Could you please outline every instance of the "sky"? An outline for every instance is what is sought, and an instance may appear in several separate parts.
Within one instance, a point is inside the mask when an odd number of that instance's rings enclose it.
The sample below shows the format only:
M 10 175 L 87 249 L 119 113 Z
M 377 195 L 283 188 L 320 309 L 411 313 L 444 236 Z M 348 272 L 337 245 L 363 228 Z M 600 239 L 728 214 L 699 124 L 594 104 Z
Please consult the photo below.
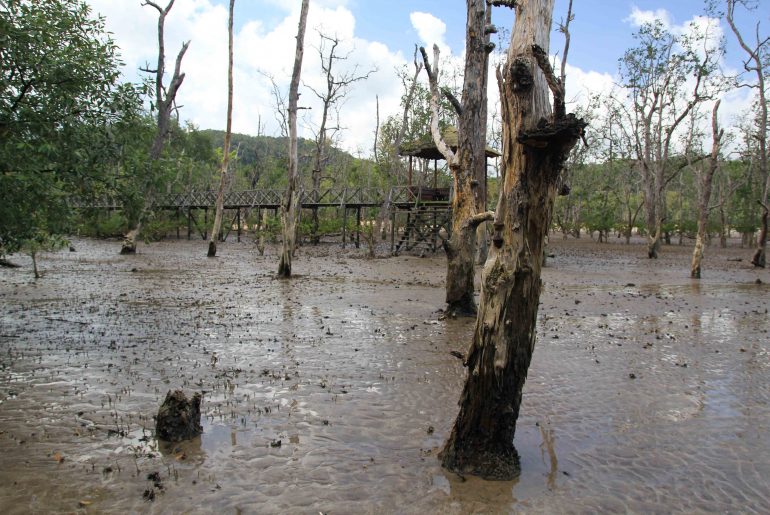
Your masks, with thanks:
M 344 61 L 340 61 L 340 70 L 359 75 L 372 72 L 367 80 L 354 83 L 340 108 L 339 146 L 363 157 L 371 154 L 378 104 L 380 120 L 400 112 L 399 102 L 404 90 L 395 70 L 411 64 L 415 44 L 430 48 L 435 42 L 442 50 L 442 57 L 459 67 L 464 53 L 465 3 L 459 0 L 311 0 L 305 45 L 300 104 L 311 109 L 303 110 L 299 136 L 312 137 L 318 126 L 321 110 L 309 87 L 320 89 L 323 85 L 319 55 L 320 33 L 338 37 Z M 293 64 L 300 0 L 235 0 L 234 99 L 233 132 L 250 134 L 281 135 L 276 117 L 270 77 L 286 92 Z M 689 22 L 707 23 L 703 0 L 619 0 L 574 0 L 567 74 L 567 98 L 576 105 L 587 100 L 587 92 L 609 91 L 617 81 L 618 60 L 626 49 L 634 45 L 632 34 L 642 22 L 659 19 L 674 32 L 685 31 Z M 227 64 L 227 2 L 223 0 L 176 0 L 165 24 L 167 67 L 172 68 L 176 54 L 184 41 L 192 41 L 182 64 L 186 77 L 177 97 L 182 119 L 202 129 L 224 129 L 226 120 Z M 139 67 L 157 60 L 157 11 L 137 0 L 88 0 L 95 12 L 106 17 L 106 26 L 122 51 L 125 80 L 140 81 Z M 721 111 L 722 124 L 729 124 L 750 106 L 750 89 L 734 92 L 723 100 Z M 749 16 L 739 12 L 738 24 L 751 32 L 758 21 L 766 35 L 770 28 L 770 0 L 758 0 L 759 9 Z M 715 34 L 723 33 L 728 43 L 724 69 L 735 71 L 741 69 L 741 54 L 727 25 L 714 21 Z M 556 24 L 566 16 L 567 0 L 556 0 L 550 53 L 560 54 L 564 37 L 556 31 Z M 512 12 L 504 8 L 494 8 L 492 23 L 510 32 L 514 20 Z M 497 94 L 495 80 L 490 80 L 490 94 Z M 453 74 L 445 74 L 445 81 L 459 80 Z M 165 7 L 168 0 L 156 0 Z

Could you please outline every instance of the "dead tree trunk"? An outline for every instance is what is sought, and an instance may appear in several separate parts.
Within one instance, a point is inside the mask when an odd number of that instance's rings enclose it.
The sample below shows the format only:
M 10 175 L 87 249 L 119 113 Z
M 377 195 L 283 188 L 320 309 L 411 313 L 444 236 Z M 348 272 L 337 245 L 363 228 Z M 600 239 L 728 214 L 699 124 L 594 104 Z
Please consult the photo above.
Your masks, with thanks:
M 757 248 L 751 262 L 755 267 L 765 268 L 766 264 L 766 255 L 765 251 L 767 243 L 768 225 L 768 216 L 769 212 L 768 205 L 759 201 L 758 202 L 763 210 L 761 222 L 760 232 L 757 243 Z
M 473 58 L 483 58 L 483 70 L 480 80 L 480 87 L 483 94 L 478 121 L 479 126 L 476 130 L 481 139 L 481 150 L 478 158 L 474 163 L 475 168 L 474 173 L 477 186 L 475 190 L 476 212 L 487 212 L 487 172 L 486 149 L 488 109 L 487 95 L 489 60 L 489 56 L 494 46 L 491 42 L 491 36 L 493 29 L 491 14 L 492 10 L 491 6 L 487 6 L 483 23 L 484 29 L 483 53 L 477 53 Z M 488 235 L 486 222 L 482 222 L 476 229 L 476 250 L 475 263 L 483 266 L 488 256 Z M 478 29 L 478 20 L 474 20 L 474 29 Z M 478 49 L 479 42 L 474 41 L 474 46 Z
M 158 61 L 156 69 L 143 68 L 142 71 L 155 74 L 155 105 L 158 112 L 157 117 L 157 131 L 149 154 L 148 175 L 144 185 L 144 204 L 133 227 L 125 235 L 120 254 L 134 254 L 136 250 L 136 240 L 141 231 L 143 223 L 152 208 L 155 193 L 152 184 L 152 177 L 160 159 L 165 141 L 170 129 L 170 119 L 174 106 L 176 95 L 185 77 L 181 70 L 181 63 L 191 41 L 184 42 L 177 56 L 174 70 L 170 84 L 167 89 L 162 82 L 165 71 L 165 48 L 164 31 L 165 19 L 176 0 L 170 0 L 166 8 L 162 8 L 157 4 L 149 0 L 145 0 L 143 6 L 148 5 L 156 9 L 159 13 L 158 24 Z
M 709 205 L 711 197 L 713 178 L 718 168 L 718 162 L 721 143 L 724 131 L 719 129 L 717 115 L 721 100 L 718 100 L 715 104 L 712 113 L 712 149 L 708 167 L 703 173 L 701 180 L 701 187 L 698 210 L 698 220 L 696 240 L 691 263 L 691 277 L 699 279 L 701 278 L 702 259 L 706 242 L 708 217 L 710 210 Z
M 486 119 L 486 98 L 487 53 L 491 50 L 487 45 L 487 36 L 494 28 L 486 24 L 486 10 L 492 8 L 483 0 L 467 0 L 466 58 L 462 99 L 462 104 L 444 90 L 458 113 L 458 149 L 456 155 L 442 139 L 438 126 L 439 80 L 439 49 L 434 45 L 434 62 L 431 68 L 425 49 L 421 49 L 425 68 L 429 78 L 431 93 L 431 130 L 437 146 L 446 159 L 453 176 L 454 196 L 452 203 L 452 233 L 450 238 L 442 240 L 447 256 L 446 294 L 447 314 L 472 316 L 476 314 L 476 306 L 474 298 L 474 266 L 477 228 L 481 223 L 492 219 L 492 212 L 478 212 L 477 193 L 479 182 L 477 178 L 478 170 L 485 162 L 486 136 L 485 132 L 486 122 L 481 120 L 482 114 Z
M 367 79 L 373 70 L 361 75 L 357 75 L 353 72 L 339 71 L 340 62 L 344 63 L 349 57 L 349 53 L 345 55 L 339 53 L 339 47 L 341 40 L 337 37 L 331 37 L 319 32 L 321 42 L 318 51 L 326 84 L 326 89 L 318 90 L 310 86 L 305 86 L 312 91 L 323 104 L 320 126 L 316 138 L 316 151 L 315 164 L 312 174 L 313 200 L 317 204 L 319 200 L 319 194 L 322 178 L 322 172 L 326 164 L 327 156 L 327 148 L 340 130 L 339 123 L 334 126 L 329 126 L 329 118 L 332 108 L 336 107 L 338 112 L 340 102 L 346 97 L 349 89 L 355 82 Z M 312 227 L 311 242 L 316 245 L 321 241 L 318 232 L 319 226 L 318 207 L 312 207 Z
M 224 196 L 226 187 L 228 183 L 228 174 L 230 147 L 232 127 L 233 91 L 233 18 L 234 4 L 235 0 L 230 0 L 229 7 L 228 36 L 229 40 L 228 53 L 229 58 L 228 65 L 228 96 L 226 129 L 224 137 L 223 150 L 223 155 L 220 173 L 220 182 L 216 199 L 216 209 L 214 223 L 209 240 L 207 257 L 215 257 L 217 250 L 217 241 L 221 229 L 224 206 Z
M 295 245 L 299 214 L 299 206 L 301 195 L 299 188 L 297 125 L 297 116 L 299 92 L 299 85 L 304 47 L 304 38 L 309 4 L 309 0 L 302 0 L 298 29 L 295 58 L 289 94 L 289 152 L 288 183 L 286 192 L 281 207 L 282 235 L 282 250 L 278 272 L 279 277 L 291 278 L 293 252 Z
M 544 242 L 550 222 L 560 174 L 568 153 L 581 136 L 586 123 L 564 112 L 563 91 L 548 61 L 548 48 L 554 0 L 516 0 L 516 18 L 506 65 L 498 71 L 503 117 L 503 173 L 490 254 L 482 273 L 481 302 L 474 335 L 467 359 L 468 374 L 460 402 L 460 411 L 441 455 L 442 466 L 462 474 L 471 474 L 490 479 L 512 479 L 520 473 L 519 461 L 513 442 L 523 387 L 534 348 Z M 556 110 L 552 115 L 548 87 L 553 91 Z
M 739 44 L 748 57 L 744 64 L 744 69 L 748 72 L 754 72 L 757 78 L 758 106 L 757 132 L 754 136 L 758 142 L 759 164 L 760 177 L 765 181 L 761 199 L 757 202 L 763 207 L 762 224 L 756 250 L 750 262 L 756 266 L 764 268 L 766 263 L 768 200 L 770 192 L 770 171 L 768 167 L 768 108 L 766 84 L 766 72 L 768 64 L 766 60 L 767 50 L 770 43 L 770 38 L 760 36 L 760 28 L 758 23 L 756 27 L 756 41 L 750 46 L 745 40 L 735 24 L 734 19 L 734 12 L 736 3 L 746 5 L 743 1 L 727 0 L 726 19 Z

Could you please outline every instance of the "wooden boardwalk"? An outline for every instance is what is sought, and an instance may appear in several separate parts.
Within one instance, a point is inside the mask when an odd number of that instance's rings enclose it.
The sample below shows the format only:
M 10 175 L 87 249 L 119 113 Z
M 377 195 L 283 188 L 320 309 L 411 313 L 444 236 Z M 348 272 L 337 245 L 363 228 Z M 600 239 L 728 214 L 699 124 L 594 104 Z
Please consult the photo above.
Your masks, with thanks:
M 422 204 L 436 204 L 449 205 L 449 191 L 444 188 L 427 188 L 399 186 L 387 189 L 371 188 L 357 188 L 331 189 L 316 191 L 302 191 L 301 208 L 337 207 L 342 208 L 377 207 L 388 205 L 403 207 Z M 232 191 L 225 195 L 224 209 L 276 209 L 280 207 L 285 190 L 267 189 Z M 183 193 L 157 194 L 153 200 L 152 205 L 155 209 L 173 210 L 178 208 L 205 209 L 214 207 L 216 203 L 216 191 L 194 191 Z M 90 199 L 71 199 L 70 206 L 78 208 L 119 209 L 123 207 L 119 199 L 111 197 Z
M 397 254 L 401 251 L 435 252 L 439 247 L 439 231 L 443 226 L 447 232 L 451 230 L 449 188 L 433 188 L 397 186 L 388 189 L 368 188 L 329 189 L 320 191 L 302 191 L 301 208 L 306 209 L 335 208 L 342 209 L 343 222 L 342 229 L 343 247 L 347 242 L 347 222 L 349 211 L 354 211 L 356 220 L 355 241 L 350 234 L 350 240 L 359 248 L 362 216 L 362 209 L 381 208 L 386 210 L 385 216 L 390 219 L 390 234 L 391 252 Z M 194 226 L 203 239 L 207 239 L 208 211 L 216 206 L 216 191 L 192 191 L 185 193 L 158 194 L 153 200 L 152 207 L 157 210 L 175 211 L 178 219 L 186 212 L 187 224 L 187 239 L 191 238 Z M 235 227 L 238 241 L 241 241 L 243 215 L 253 211 L 272 210 L 276 216 L 283 200 L 284 190 L 266 189 L 255 190 L 231 191 L 225 195 L 224 208 L 232 214 L 232 222 L 223 224 L 221 239 L 225 239 Z M 119 199 L 108 197 L 90 199 L 70 199 L 70 206 L 77 209 L 121 210 L 123 206 Z M 192 213 L 199 210 L 205 211 L 202 227 Z M 403 222 L 403 231 L 398 231 L 399 221 Z M 178 224 L 176 237 L 180 237 Z

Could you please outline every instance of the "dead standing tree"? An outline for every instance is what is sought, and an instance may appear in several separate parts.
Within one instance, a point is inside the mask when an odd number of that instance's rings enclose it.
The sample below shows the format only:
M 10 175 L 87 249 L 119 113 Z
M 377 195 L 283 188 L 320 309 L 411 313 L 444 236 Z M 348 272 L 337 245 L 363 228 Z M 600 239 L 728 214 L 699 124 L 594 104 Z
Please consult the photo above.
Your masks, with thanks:
M 549 227 L 560 175 L 567 156 L 582 135 L 586 123 L 564 110 L 564 92 L 548 61 L 548 49 L 554 0 L 510 0 L 492 3 L 516 8 L 516 17 L 506 65 L 497 72 L 501 95 L 503 122 L 503 149 L 501 187 L 489 257 L 483 269 L 481 299 L 474 336 L 466 361 L 468 372 L 460 403 L 460 411 L 441 455 L 442 466 L 462 474 L 471 474 L 491 479 L 510 479 L 519 475 L 520 467 L 513 441 L 523 388 L 534 348 L 540 291 L 544 241 Z M 556 108 L 552 115 L 548 89 L 553 93 Z
M 640 45 L 627 51 L 621 59 L 621 74 L 630 93 L 631 106 L 626 123 L 633 126 L 638 166 L 644 189 L 644 201 L 648 236 L 647 249 L 649 258 L 657 258 L 660 250 L 663 226 L 666 216 L 666 193 L 669 183 L 680 174 L 681 168 L 671 167 L 671 156 L 678 128 L 696 106 L 711 98 L 706 91 L 712 73 L 717 67 L 722 48 L 708 49 L 704 43 L 704 55 L 700 56 L 693 46 L 699 42 L 703 42 L 707 35 L 697 35 L 696 39 L 678 38 L 665 29 L 660 21 L 642 26 L 635 35 Z
M 770 37 L 761 38 L 759 34 L 759 23 L 756 27 L 756 39 L 754 47 L 750 47 L 737 27 L 734 20 L 734 13 L 736 4 L 747 5 L 745 1 L 739 0 L 727 0 L 726 19 L 739 44 L 748 57 L 743 66 L 747 73 L 755 72 L 758 82 L 750 87 L 757 88 L 759 109 L 757 124 L 757 131 L 755 135 L 759 148 L 759 167 L 760 177 L 765 181 L 761 199 L 757 200 L 762 209 L 762 224 L 756 250 L 750 263 L 763 269 L 766 265 L 766 255 L 768 224 L 768 196 L 770 192 L 770 172 L 768 168 L 768 151 L 767 147 L 768 133 L 768 114 L 767 93 L 765 81 L 766 77 L 768 52 L 770 52 Z
M 487 23 L 487 10 L 492 8 L 483 0 L 467 0 L 466 55 L 462 104 L 445 88 L 442 93 L 449 99 L 458 115 L 458 146 L 456 154 L 443 139 L 439 127 L 439 49 L 434 45 L 434 60 L 431 66 L 425 49 L 421 48 L 425 70 L 428 74 L 431 94 L 431 132 L 437 147 L 447 162 L 453 178 L 454 192 L 452 203 L 452 234 L 442 242 L 447 255 L 446 297 L 447 315 L 476 315 L 476 307 L 474 299 L 474 263 L 476 244 L 476 230 L 481 223 L 492 219 L 494 213 L 478 210 L 482 204 L 480 190 L 479 171 L 482 167 L 485 174 L 486 146 L 486 93 L 488 54 L 492 49 L 489 45 L 488 35 L 496 29 Z
M 332 127 L 328 125 L 330 112 L 345 98 L 351 85 L 357 82 L 367 79 L 375 70 L 371 70 L 361 75 L 357 75 L 357 66 L 351 71 L 337 72 L 338 63 L 347 60 L 351 54 L 342 55 L 338 54 L 339 38 L 329 36 L 319 31 L 321 43 L 317 49 L 325 82 L 325 89 L 319 90 L 308 85 L 304 85 L 322 102 L 322 111 L 320 124 L 315 140 L 316 149 L 314 166 L 312 172 L 312 192 L 314 203 L 319 201 L 322 173 L 328 158 L 326 154 L 335 134 L 341 129 L 338 124 Z M 320 241 L 318 233 L 319 226 L 318 207 L 313 207 L 312 212 L 311 242 L 316 245 Z
M 301 195 L 299 187 L 297 125 L 297 117 L 299 93 L 299 86 L 304 46 L 304 40 L 309 4 L 309 0 L 302 0 L 296 45 L 295 58 L 289 92 L 288 114 L 289 146 L 287 188 L 281 207 L 282 235 L 282 250 L 278 272 L 278 277 L 290 278 L 292 271 L 292 261 L 295 245 L 299 213 L 299 206 Z
M 700 173 L 700 192 L 698 208 L 697 234 L 691 264 L 691 278 L 701 279 L 701 266 L 706 242 L 708 217 L 710 210 L 709 204 L 711 198 L 713 179 L 716 172 L 719 166 L 719 154 L 724 134 L 724 130 L 720 130 L 717 117 L 719 107 L 721 102 L 719 99 L 713 107 L 712 116 L 712 148 L 710 158 L 708 162 L 707 169 Z
M 217 250 L 217 241 L 221 229 L 224 207 L 224 196 L 226 187 L 228 183 L 228 173 L 232 127 L 233 93 L 233 18 L 234 4 L 235 0 L 230 0 L 229 7 L 228 34 L 228 99 L 227 104 L 226 127 L 223 146 L 223 154 L 220 172 L 220 184 L 217 192 L 214 224 L 212 228 L 208 246 L 207 257 L 215 257 Z
M 166 7 L 162 8 L 157 4 L 149 0 L 144 0 L 143 7 L 148 5 L 158 10 L 158 60 L 156 69 L 143 68 L 142 71 L 155 75 L 155 107 L 157 111 L 157 131 L 151 147 L 148 166 L 151 168 L 156 167 L 161 156 L 164 144 L 170 130 L 170 121 L 171 115 L 175 108 L 176 95 L 186 75 L 180 71 L 182 61 L 191 41 L 184 42 L 176 58 L 174 71 L 168 88 L 165 87 L 163 80 L 165 72 L 165 43 L 164 32 L 165 20 L 176 0 L 170 0 Z M 132 254 L 136 252 L 136 239 L 141 231 L 143 222 L 151 208 L 154 195 L 154 189 L 150 174 L 144 186 L 144 204 L 133 228 L 129 230 L 124 239 L 121 250 L 121 254 Z

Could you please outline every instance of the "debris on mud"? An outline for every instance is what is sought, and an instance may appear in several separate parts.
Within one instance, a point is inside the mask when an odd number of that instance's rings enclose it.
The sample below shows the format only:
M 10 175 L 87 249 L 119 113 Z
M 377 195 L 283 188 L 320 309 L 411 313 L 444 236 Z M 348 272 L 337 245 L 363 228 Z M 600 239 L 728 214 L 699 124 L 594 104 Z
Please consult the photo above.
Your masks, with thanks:
M 156 422 L 156 435 L 158 439 L 175 442 L 190 439 L 203 433 L 200 421 L 201 416 L 200 412 L 201 394 L 197 392 L 189 399 L 181 389 L 168 392 L 158 412 Z

